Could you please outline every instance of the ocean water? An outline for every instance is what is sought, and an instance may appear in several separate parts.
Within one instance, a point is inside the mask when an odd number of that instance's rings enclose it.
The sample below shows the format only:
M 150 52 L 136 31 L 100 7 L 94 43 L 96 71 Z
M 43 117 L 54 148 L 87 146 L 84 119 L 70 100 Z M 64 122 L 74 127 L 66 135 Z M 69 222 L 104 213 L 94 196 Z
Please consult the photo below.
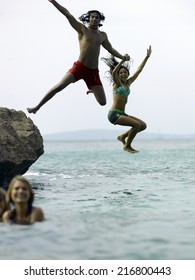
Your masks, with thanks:
M 41 206 L 47 219 L 42 223 L 36 223 L 31 226 L 0 224 L 0 259 L 8 260 L 12 259 L 73 260 L 96 260 L 107 259 L 164 260 L 195 259 L 195 139 L 145 140 L 137 139 L 133 146 L 141 152 L 137 154 L 130 154 L 123 151 L 121 143 L 117 141 L 67 142 L 44 142 L 45 152 L 29 170 L 24 176 L 32 183 L 35 193 L 35 206 Z

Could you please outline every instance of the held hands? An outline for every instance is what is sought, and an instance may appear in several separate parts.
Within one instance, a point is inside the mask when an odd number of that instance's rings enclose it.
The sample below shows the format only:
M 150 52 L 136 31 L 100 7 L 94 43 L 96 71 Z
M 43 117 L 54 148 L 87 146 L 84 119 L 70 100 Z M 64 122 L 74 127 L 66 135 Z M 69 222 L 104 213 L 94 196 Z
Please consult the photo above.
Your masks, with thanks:
M 122 61 L 129 61 L 130 60 L 130 56 L 127 54 L 125 54 L 122 59 Z
M 147 50 L 147 55 L 145 56 L 149 58 L 152 52 L 151 46 L 151 44 Z

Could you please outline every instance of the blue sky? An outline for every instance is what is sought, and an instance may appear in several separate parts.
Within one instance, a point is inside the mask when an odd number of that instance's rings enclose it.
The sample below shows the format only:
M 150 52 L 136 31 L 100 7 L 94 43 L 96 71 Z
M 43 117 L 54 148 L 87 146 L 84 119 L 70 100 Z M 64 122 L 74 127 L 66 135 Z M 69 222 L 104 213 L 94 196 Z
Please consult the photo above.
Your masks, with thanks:
M 143 119 L 148 125 L 147 132 L 177 134 L 195 134 L 194 117 L 195 95 L 194 69 L 195 63 L 195 39 L 194 35 L 195 25 L 195 6 L 194 1 L 188 0 L 135 0 L 115 0 L 109 1 L 91 0 L 80 1 L 60 0 L 59 3 L 64 6 L 77 18 L 82 14 L 92 9 L 97 9 L 104 13 L 106 19 L 101 30 L 106 32 L 111 43 L 122 54 L 129 53 L 134 60 L 130 73 L 134 72 L 144 57 L 148 46 L 152 45 L 153 53 L 145 68 L 131 88 L 131 93 L 126 109 L 127 113 Z M 35 106 L 50 88 L 59 81 L 78 58 L 79 52 L 77 34 L 70 26 L 66 18 L 58 12 L 54 6 L 46 0 L 7 0 L 0 3 L 0 18 L 1 40 L 0 65 L 1 81 L 0 85 L 1 101 L 1 106 L 24 111 L 34 122 L 43 134 L 56 132 L 71 131 L 86 129 L 116 129 L 107 119 L 107 114 L 112 102 L 112 88 L 105 76 L 107 68 L 101 60 L 99 65 L 101 78 L 107 95 L 107 106 L 101 107 L 92 95 L 85 95 L 86 87 L 83 80 L 73 84 L 58 94 L 38 111 L 36 115 L 28 114 L 25 108 Z M 100 57 L 106 56 L 107 52 L 102 48 Z

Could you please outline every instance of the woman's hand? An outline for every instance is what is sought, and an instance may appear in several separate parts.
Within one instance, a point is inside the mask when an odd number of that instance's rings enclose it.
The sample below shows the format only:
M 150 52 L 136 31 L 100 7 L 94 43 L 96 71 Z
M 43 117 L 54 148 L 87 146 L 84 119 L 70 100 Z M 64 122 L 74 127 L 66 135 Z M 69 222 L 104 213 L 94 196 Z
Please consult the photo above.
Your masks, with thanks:
M 147 50 L 147 55 L 145 55 L 149 58 L 152 52 L 151 46 L 151 44 Z

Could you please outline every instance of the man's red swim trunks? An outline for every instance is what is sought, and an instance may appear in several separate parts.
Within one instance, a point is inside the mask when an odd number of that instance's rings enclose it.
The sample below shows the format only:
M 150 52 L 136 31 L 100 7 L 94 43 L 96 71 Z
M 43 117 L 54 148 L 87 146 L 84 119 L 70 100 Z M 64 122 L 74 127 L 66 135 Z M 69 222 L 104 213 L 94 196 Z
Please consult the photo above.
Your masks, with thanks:
M 74 62 L 73 66 L 68 72 L 72 73 L 76 79 L 77 81 L 81 79 L 83 79 L 87 85 L 89 89 L 93 86 L 97 85 L 102 86 L 102 84 L 99 75 L 99 71 L 100 70 L 96 69 L 89 68 L 84 65 L 79 61 L 75 62 Z

